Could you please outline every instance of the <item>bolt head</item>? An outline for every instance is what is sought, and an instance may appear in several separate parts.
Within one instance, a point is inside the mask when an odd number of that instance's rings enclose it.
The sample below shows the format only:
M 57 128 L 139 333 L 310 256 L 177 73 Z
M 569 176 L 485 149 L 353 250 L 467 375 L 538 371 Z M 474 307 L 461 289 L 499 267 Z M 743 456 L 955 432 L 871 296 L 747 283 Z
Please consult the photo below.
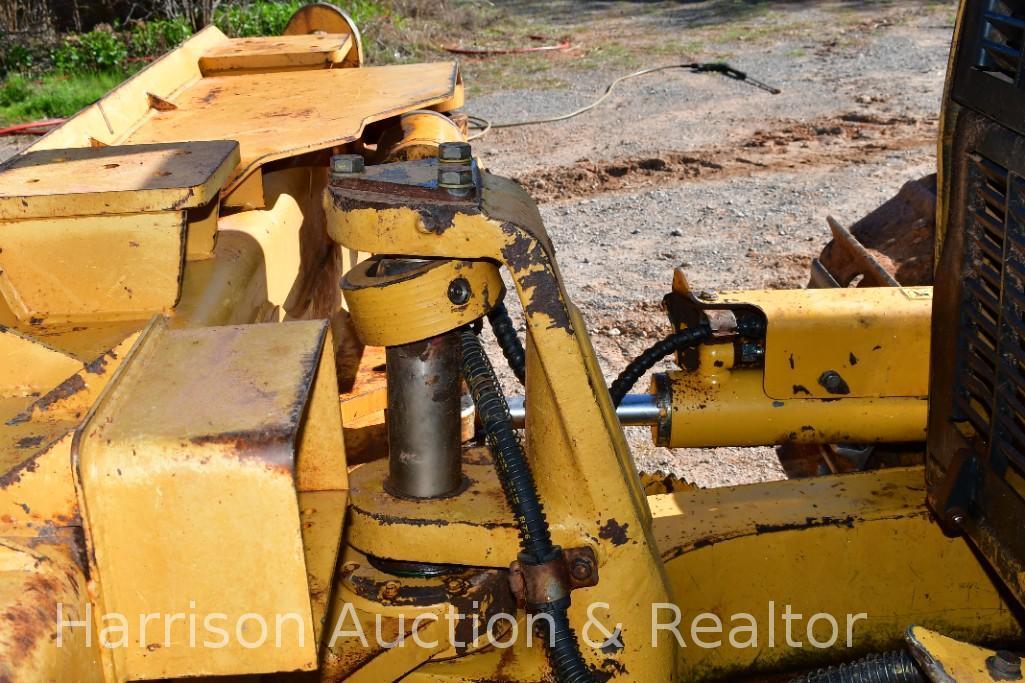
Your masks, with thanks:
M 363 156 L 358 154 L 340 154 L 331 157 L 331 172 L 334 174 L 350 174 L 363 173 L 365 165 Z
M 470 300 L 472 292 L 469 282 L 462 276 L 451 281 L 449 285 L 447 294 L 449 299 L 453 304 L 461 306 L 465 304 Z
M 464 593 L 467 587 L 465 581 L 461 579 L 455 578 L 446 581 L 446 589 L 449 593 L 457 595 Z
M 573 578 L 579 581 L 584 581 L 589 579 L 592 574 L 592 567 L 590 562 L 584 558 L 578 557 L 573 562 L 571 566 L 571 574 Z
M 438 186 L 445 188 L 468 188 L 473 186 L 473 178 L 472 171 L 468 168 L 458 168 L 450 170 L 440 167 L 438 177 Z
M 438 160 L 445 162 L 465 162 L 471 160 L 472 156 L 472 150 L 470 144 L 466 142 L 444 142 L 439 145 L 438 152 Z

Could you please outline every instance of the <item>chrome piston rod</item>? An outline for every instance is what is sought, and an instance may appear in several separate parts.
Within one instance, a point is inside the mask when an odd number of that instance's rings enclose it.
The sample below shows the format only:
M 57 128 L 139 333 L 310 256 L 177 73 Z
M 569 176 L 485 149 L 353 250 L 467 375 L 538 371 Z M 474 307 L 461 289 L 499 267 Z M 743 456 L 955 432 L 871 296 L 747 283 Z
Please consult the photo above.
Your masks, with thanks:
M 623 426 L 649 426 L 657 424 L 661 413 L 658 403 L 658 397 L 653 394 L 628 394 L 617 408 L 616 412 Z M 513 422 L 516 427 L 521 428 L 525 425 L 526 411 L 523 396 L 512 396 L 507 399 Z

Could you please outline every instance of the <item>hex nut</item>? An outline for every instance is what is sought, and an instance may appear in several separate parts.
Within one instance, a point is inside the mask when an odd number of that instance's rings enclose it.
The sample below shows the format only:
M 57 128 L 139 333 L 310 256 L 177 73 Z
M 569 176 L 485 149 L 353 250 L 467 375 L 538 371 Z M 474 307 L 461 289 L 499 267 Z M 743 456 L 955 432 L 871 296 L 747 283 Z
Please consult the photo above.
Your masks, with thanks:
M 466 142 L 444 142 L 439 145 L 438 152 L 438 159 L 443 162 L 466 162 L 471 160 L 472 156 L 472 150 L 470 144 Z
M 331 157 L 331 170 L 332 174 L 350 174 L 363 173 L 365 166 L 363 155 L 356 154 L 340 154 Z
M 446 169 L 440 165 L 438 175 L 438 186 L 445 188 L 465 188 L 473 186 L 473 176 L 472 172 L 468 167 L 460 168 Z

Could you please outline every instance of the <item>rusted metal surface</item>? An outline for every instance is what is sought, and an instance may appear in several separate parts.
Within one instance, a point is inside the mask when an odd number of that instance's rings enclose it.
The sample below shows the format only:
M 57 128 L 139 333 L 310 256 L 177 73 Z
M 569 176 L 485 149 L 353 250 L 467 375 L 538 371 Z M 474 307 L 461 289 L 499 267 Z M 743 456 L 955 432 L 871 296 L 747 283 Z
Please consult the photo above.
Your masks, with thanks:
M 22 681 L 56 681 L 73 680 L 82 683 L 100 683 L 104 680 L 95 634 L 86 632 L 85 628 L 61 628 L 57 620 L 85 622 L 88 598 L 84 568 L 76 561 L 74 539 L 43 544 L 29 538 L 0 538 L 0 669 L 0 681 L 15 683 Z
M 818 287 L 876 286 L 908 286 L 929 285 L 933 283 L 934 239 L 936 212 L 936 175 L 931 175 L 905 184 L 896 195 L 850 227 L 849 232 L 830 217 L 829 221 L 833 239 L 812 264 L 811 286 Z
M 458 337 L 451 332 L 433 338 L 387 349 L 389 476 L 385 484 L 387 490 L 395 496 L 410 498 L 441 498 L 450 496 L 466 485 L 461 470 L 461 357 Z
M 881 287 L 885 286 L 892 287 L 899 286 L 898 282 L 890 272 L 843 226 L 838 223 L 833 217 L 829 215 L 827 222 L 833 235 L 833 240 L 830 244 L 831 252 L 835 258 L 841 260 L 853 274 L 850 278 L 842 274 L 832 276 L 838 285 L 846 286 L 851 283 L 856 276 L 862 276 L 860 282 L 867 286 Z
M 569 595 L 572 590 L 598 585 L 598 563 L 594 550 L 588 546 L 561 551 L 557 556 L 546 562 L 538 565 L 533 565 L 517 560 L 510 565 L 509 580 L 511 590 L 519 603 L 530 608 L 535 608 L 561 599 Z

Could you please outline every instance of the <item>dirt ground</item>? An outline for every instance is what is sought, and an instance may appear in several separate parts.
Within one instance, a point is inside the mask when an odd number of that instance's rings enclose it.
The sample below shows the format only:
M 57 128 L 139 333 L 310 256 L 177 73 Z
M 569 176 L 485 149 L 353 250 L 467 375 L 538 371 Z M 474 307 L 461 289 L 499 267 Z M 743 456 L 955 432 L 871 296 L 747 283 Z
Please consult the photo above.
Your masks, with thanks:
M 575 110 L 602 92 L 610 78 L 651 65 L 722 59 L 783 91 L 777 96 L 720 76 L 668 71 L 624 82 L 600 109 L 563 123 L 492 131 L 475 146 L 492 170 L 517 177 L 536 197 L 556 245 L 569 292 L 587 319 L 598 356 L 609 381 L 636 355 L 670 330 L 659 301 L 670 288 L 673 268 L 682 267 L 694 287 L 710 290 L 801 287 L 807 280 L 809 262 L 828 239 L 827 214 L 849 224 L 896 192 L 904 182 L 932 171 L 939 108 L 956 3 L 952 2 L 585 2 L 556 0 L 546 3 L 520 3 L 515 10 L 532 19 L 554 25 L 585 46 L 613 39 L 629 48 L 620 59 L 605 59 L 586 71 L 575 67 L 572 57 L 552 56 L 544 77 L 568 84 L 550 89 L 502 90 L 470 99 L 468 110 L 496 121 L 521 120 Z M 639 470 L 670 472 L 705 487 L 784 478 L 773 448 L 730 448 L 672 451 L 652 446 L 648 429 L 627 429 Z
M 534 194 L 556 245 L 569 292 L 586 319 L 602 366 L 609 381 L 636 355 L 670 330 L 659 303 L 671 284 L 673 268 L 683 267 L 695 288 L 712 289 L 800 287 L 806 282 L 809 262 L 828 239 L 827 213 L 849 224 L 893 194 L 903 183 L 933 170 L 936 127 L 956 2 L 923 0 L 830 2 L 753 0 L 646 1 L 521 0 L 500 5 L 516 19 L 550 34 L 570 36 L 571 51 L 510 59 L 510 66 L 496 71 L 491 64 L 467 63 L 468 112 L 501 122 L 554 115 L 580 107 L 599 95 L 611 78 L 648 66 L 720 59 L 782 90 L 778 96 L 717 75 L 670 71 L 626 81 L 598 110 L 557 124 L 494 130 L 474 145 L 490 170 L 517 178 Z M 670 451 L 652 446 L 647 429 L 627 430 L 639 470 L 673 473 L 704 487 L 783 478 L 783 472 L 772 448 Z M 26 143 L 0 138 L 0 159 Z M 475 73 L 485 82 L 469 83 Z

